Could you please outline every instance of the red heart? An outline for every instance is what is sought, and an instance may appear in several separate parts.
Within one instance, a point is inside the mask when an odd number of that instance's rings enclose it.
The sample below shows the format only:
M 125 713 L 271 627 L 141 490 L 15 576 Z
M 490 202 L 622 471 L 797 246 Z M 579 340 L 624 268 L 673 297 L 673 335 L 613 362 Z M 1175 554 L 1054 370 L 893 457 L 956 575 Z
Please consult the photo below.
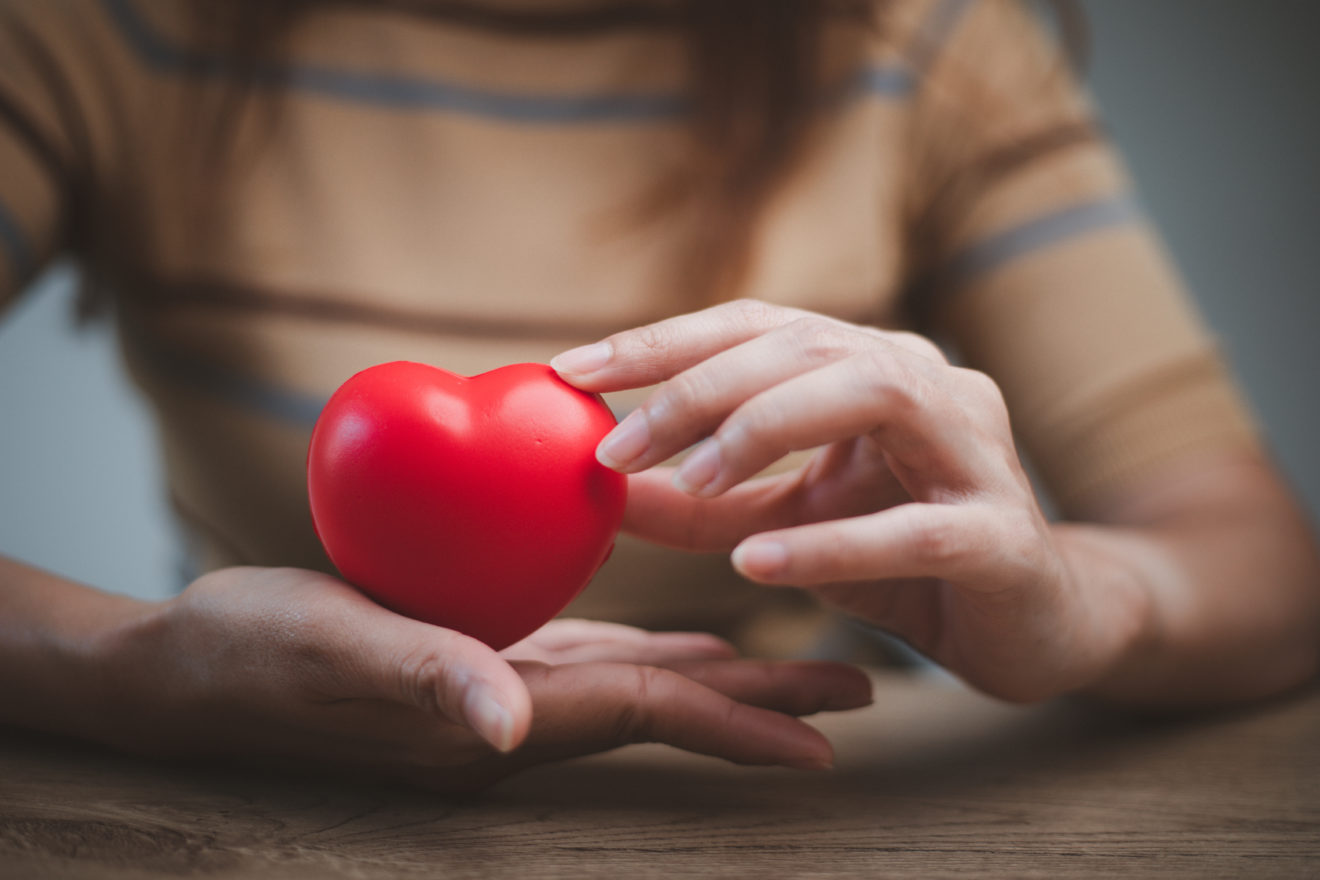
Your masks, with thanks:
M 403 614 L 472 635 L 498 650 L 532 633 L 574 599 L 609 555 L 623 516 L 627 478 L 597 463 L 593 450 L 616 421 L 599 396 L 574 389 L 543 364 L 516 364 L 469 378 L 419 363 L 397 362 L 375 366 L 353 376 L 334 393 L 315 425 L 308 453 L 308 491 L 317 536 L 344 578 L 382 604 Z

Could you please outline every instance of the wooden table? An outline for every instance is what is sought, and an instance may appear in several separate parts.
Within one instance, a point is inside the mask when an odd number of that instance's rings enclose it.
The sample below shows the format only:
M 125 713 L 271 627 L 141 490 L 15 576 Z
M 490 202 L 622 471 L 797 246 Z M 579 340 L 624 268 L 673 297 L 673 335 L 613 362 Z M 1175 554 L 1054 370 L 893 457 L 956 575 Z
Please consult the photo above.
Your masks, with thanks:
M 180 770 L 13 732 L 0 737 L 0 878 L 153 878 L 170 877 L 381 878 L 410 877 L 628 878 L 694 875 L 730 877 L 996 877 L 1167 876 L 1205 878 L 1320 877 L 1320 691 L 1243 712 L 1175 722 L 1139 722 L 1071 703 L 1025 709 L 1005 706 L 945 683 L 890 676 L 877 679 L 877 703 L 868 710 L 818 720 L 838 748 L 838 769 L 826 775 L 742 768 L 649 745 L 533 771 L 473 799 L 458 802 L 416 792 L 303 782 L 203 769 Z

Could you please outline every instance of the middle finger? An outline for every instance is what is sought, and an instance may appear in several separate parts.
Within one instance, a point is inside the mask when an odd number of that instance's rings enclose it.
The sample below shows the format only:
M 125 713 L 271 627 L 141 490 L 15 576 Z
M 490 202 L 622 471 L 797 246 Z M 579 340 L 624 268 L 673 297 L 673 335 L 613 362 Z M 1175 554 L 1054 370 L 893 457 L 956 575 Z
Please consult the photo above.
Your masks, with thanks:
M 846 357 L 867 346 L 898 347 L 839 322 L 807 317 L 789 323 L 721 352 L 669 379 L 605 438 L 597 449 L 601 462 L 624 473 L 636 472 L 668 459 L 709 434 L 740 404 L 773 386 Z

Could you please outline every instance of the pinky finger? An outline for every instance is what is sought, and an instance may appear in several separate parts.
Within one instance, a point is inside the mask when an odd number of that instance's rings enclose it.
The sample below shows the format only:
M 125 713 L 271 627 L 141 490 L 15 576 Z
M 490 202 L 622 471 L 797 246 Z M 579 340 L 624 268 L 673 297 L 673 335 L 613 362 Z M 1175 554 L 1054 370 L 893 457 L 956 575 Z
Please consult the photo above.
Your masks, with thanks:
M 938 578 L 954 581 L 969 580 L 985 569 L 998 552 L 997 512 L 988 506 L 909 503 L 870 515 L 812 524 L 754 535 L 741 542 L 732 553 L 733 564 L 745 577 L 767 584 L 817 585 L 899 578 Z

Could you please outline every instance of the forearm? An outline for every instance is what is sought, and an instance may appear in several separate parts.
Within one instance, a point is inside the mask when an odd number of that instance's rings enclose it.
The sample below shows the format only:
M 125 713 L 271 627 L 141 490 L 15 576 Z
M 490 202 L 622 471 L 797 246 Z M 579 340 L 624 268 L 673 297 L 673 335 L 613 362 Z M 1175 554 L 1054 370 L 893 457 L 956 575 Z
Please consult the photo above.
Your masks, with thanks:
M 1060 543 L 1077 577 L 1091 580 L 1082 589 L 1104 601 L 1110 596 L 1136 596 L 1135 619 L 1112 663 L 1089 692 L 1106 699 L 1130 704 L 1190 705 L 1224 703 L 1260 698 L 1295 687 L 1316 673 L 1320 654 L 1320 566 L 1309 524 L 1266 466 L 1240 462 L 1217 473 L 1209 487 L 1201 480 L 1195 505 L 1179 503 L 1177 485 L 1162 499 L 1152 496 L 1145 508 L 1122 511 L 1125 525 L 1072 525 L 1058 527 Z
M 97 739 L 114 705 L 118 685 L 109 658 L 114 644 L 153 608 L 152 604 L 123 596 L 104 593 L 0 556 L 0 723 L 9 724 Z

